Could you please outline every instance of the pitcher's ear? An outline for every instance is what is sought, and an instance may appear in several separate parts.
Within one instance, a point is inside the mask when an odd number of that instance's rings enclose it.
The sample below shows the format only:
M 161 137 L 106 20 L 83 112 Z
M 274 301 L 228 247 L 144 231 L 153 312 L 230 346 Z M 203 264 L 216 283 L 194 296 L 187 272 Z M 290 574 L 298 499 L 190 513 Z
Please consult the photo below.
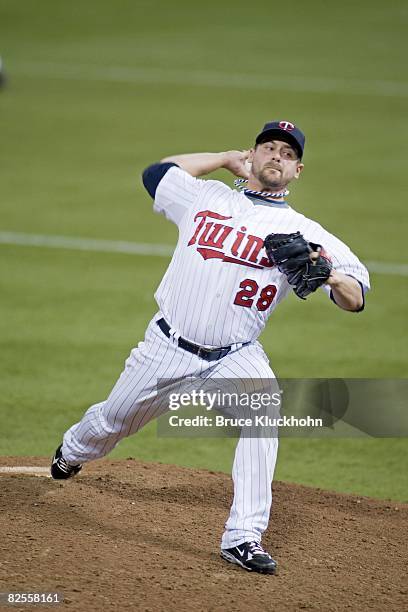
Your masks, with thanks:
M 303 163 L 299 163 L 297 167 L 297 171 L 294 178 L 298 179 L 300 175 L 304 168 L 304 164 Z

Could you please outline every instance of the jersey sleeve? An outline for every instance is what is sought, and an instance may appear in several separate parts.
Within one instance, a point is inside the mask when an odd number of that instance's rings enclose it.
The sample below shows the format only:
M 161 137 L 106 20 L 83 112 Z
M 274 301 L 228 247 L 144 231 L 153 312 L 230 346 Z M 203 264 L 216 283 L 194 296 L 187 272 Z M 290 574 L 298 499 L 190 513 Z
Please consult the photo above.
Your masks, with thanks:
M 349 247 L 338 238 L 314 222 L 312 227 L 304 233 L 306 239 L 322 245 L 327 254 L 330 258 L 334 269 L 354 278 L 363 285 L 364 291 L 368 291 L 370 287 L 369 275 L 367 269 Z
M 358 281 L 361 287 L 363 300 L 363 306 L 360 310 L 364 310 L 365 294 L 370 288 L 370 283 L 368 270 L 351 250 L 348 246 L 335 236 L 316 223 L 311 227 L 309 232 L 305 232 L 305 236 L 309 241 L 321 244 L 331 261 L 332 265 L 335 270 L 352 277 Z M 322 284 L 322 288 L 330 298 L 335 302 L 330 286 Z
M 161 178 L 155 190 L 154 203 L 153 208 L 155 212 L 164 214 L 167 219 L 179 226 L 186 211 L 192 207 L 205 183 L 205 181 L 195 178 L 178 166 L 172 164 Z

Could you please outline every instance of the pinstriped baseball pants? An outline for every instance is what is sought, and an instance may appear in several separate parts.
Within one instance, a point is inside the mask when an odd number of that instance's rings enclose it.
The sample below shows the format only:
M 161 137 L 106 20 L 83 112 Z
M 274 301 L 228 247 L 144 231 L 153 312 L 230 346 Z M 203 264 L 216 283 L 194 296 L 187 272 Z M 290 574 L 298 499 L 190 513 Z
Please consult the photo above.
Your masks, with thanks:
M 62 453 L 66 460 L 72 463 L 83 463 L 106 456 L 121 439 L 136 433 L 147 423 L 169 410 L 167 388 L 158 390 L 157 379 L 181 379 L 185 377 L 209 377 L 213 379 L 275 379 L 262 347 L 257 341 L 230 353 L 219 361 L 208 362 L 180 348 L 162 333 L 155 321 L 163 315 L 158 312 L 147 328 L 145 338 L 131 353 L 126 361 L 124 369 L 106 401 L 91 406 L 80 421 L 71 427 L 64 435 Z M 245 437 L 241 435 L 237 443 L 232 472 L 234 487 L 234 498 L 221 543 L 221 548 L 229 548 L 251 540 L 259 542 L 268 524 L 272 500 L 272 482 L 278 447 L 278 435 L 271 437 Z

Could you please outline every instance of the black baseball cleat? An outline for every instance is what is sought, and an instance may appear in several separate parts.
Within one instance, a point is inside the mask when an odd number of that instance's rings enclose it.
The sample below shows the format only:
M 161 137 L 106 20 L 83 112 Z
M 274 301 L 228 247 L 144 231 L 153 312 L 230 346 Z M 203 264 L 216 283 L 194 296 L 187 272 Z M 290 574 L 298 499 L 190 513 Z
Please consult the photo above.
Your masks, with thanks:
M 51 475 L 53 479 L 67 479 L 72 477 L 76 475 L 82 469 L 82 465 L 71 465 L 66 461 L 62 455 L 61 448 L 62 450 L 62 443 L 56 450 L 52 460 L 51 467 Z
M 275 574 L 277 567 L 276 561 L 264 550 L 260 544 L 254 541 L 246 542 L 235 547 L 227 549 L 221 549 L 221 557 L 227 561 L 240 566 L 246 570 L 253 571 L 265 574 Z

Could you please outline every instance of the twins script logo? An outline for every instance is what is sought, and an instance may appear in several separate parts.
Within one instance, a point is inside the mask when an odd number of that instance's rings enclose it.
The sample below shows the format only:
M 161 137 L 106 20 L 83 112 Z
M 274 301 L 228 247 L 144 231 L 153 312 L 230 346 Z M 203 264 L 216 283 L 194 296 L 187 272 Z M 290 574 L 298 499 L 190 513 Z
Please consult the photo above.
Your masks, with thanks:
M 230 216 L 224 216 L 218 213 L 208 210 L 204 210 L 197 213 L 194 219 L 198 223 L 195 231 L 188 243 L 188 246 L 197 245 L 197 250 L 205 260 L 212 259 L 220 259 L 225 262 L 243 265 L 253 268 L 261 269 L 266 267 L 270 268 L 272 265 L 266 256 L 259 256 L 264 243 L 264 239 L 247 233 L 247 228 L 244 226 L 237 230 L 221 222 L 233 218 Z M 226 239 L 233 231 L 235 234 L 235 238 L 227 253 L 224 248 Z

